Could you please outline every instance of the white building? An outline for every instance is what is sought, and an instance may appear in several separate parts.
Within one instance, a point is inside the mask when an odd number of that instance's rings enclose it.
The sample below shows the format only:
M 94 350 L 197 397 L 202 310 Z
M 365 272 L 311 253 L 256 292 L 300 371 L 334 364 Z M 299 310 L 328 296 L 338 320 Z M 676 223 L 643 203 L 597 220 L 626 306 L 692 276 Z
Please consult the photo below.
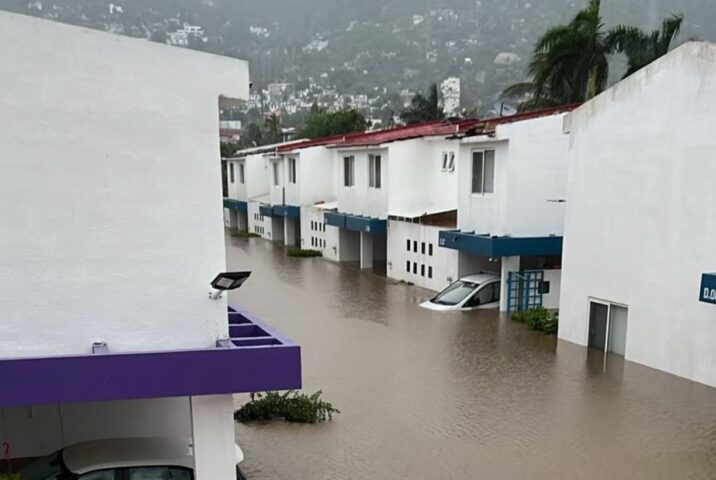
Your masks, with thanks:
M 441 83 L 441 89 L 443 110 L 448 117 L 455 116 L 459 113 L 461 100 L 461 79 L 458 77 L 449 77 Z
M 300 349 L 272 332 L 247 313 L 228 313 L 226 299 L 208 299 L 209 282 L 226 268 L 221 212 L 218 120 L 220 104 L 248 97 L 248 68 L 245 62 L 0 11 L 0 112 L 0 149 L 3 153 L 0 180 L 0 215 L 4 225 L 0 241 L 0 379 L 0 442 L 8 446 L 11 459 L 42 456 L 71 444 L 99 439 L 152 436 L 191 437 L 197 480 L 234 480 L 233 393 L 300 388 Z
M 713 133 L 716 117 L 716 44 L 687 43 L 603 93 L 571 114 L 566 124 L 571 143 L 564 265 L 559 335 L 562 339 L 622 355 L 630 360 L 716 387 L 716 275 L 705 275 L 716 270 L 716 138 Z
M 541 306 L 556 309 L 559 304 L 562 244 L 565 210 L 569 140 L 562 132 L 565 112 L 572 107 L 564 107 L 492 119 L 474 124 L 459 140 L 459 186 L 458 231 L 440 233 L 440 247 L 459 251 L 457 271 L 460 277 L 481 271 L 494 273 L 501 276 L 500 302 L 502 311 L 514 311 Z
M 439 233 L 444 230 L 455 230 L 456 222 L 458 176 L 456 160 L 458 144 L 447 137 L 475 122 L 460 122 L 456 124 L 440 121 L 414 126 L 410 126 L 350 136 L 331 146 L 336 152 L 336 186 L 337 196 L 336 211 L 326 214 L 329 246 L 339 261 L 356 262 L 364 269 L 385 270 L 388 276 L 434 290 L 442 290 L 457 276 L 457 253 L 439 249 Z

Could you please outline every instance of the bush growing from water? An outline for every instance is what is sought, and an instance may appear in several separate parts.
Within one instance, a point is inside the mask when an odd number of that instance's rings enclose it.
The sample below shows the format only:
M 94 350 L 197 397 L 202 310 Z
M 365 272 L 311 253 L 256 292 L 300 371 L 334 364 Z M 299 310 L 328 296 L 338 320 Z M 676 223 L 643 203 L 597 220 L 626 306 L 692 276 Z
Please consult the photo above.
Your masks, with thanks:
M 323 423 L 332 420 L 334 414 L 342 413 L 331 404 L 320 399 L 323 392 L 319 391 L 309 396 L 295 391 L 289 391 L 282 394 L 277 392 L 257 393 L 252 393 L 250 401 L 235 412 L 234 417 L 236 421 L 244 423 L 252 421 L 259 421 L 280 420 L 297 423 Z
M 256 233 L 252 232 L 243 231 L 239 231 L 238 233 L 231 235 L 240 238 L 260 238 L 260 235 Z
M 553 313 L 543 308 L 539 308 L 516 313 L 512 315 L 512 320 L 516 322 L 525 324 L 531 329 L 543 332 L 550 335 L 555 335 L 558 331 L 558 313 Z
M 322 257 L 322 252 L 315 250 L 306 250 L 294 247 L 295 248 L 289 248 L 287 254 L 291 257 L 307 258 L 314 257 Z

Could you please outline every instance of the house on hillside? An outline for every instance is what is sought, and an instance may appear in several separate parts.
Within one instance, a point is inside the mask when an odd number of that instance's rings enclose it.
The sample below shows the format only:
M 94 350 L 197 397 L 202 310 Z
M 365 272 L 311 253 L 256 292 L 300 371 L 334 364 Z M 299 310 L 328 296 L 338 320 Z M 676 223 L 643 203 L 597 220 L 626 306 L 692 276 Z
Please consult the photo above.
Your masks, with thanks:
M 219 160 L 219 108 L 249 97 L 248 65 L 242 61 L 0 11 L 0 112 L 0 149 L 3 153 L 3 169 L 0 178 L 0 216 L 5 224 L 0 239 L 0 286 L 2 310 L 0 329 L 0 439 L 5 457 L 0 472 L 75 444 L 120 438 L 159 437 L 185 438 L 181 468 L 160 464 L 135 472 L 125 464 L 117 468 L 105 466 L 91 478 L 187 478 L 189 467 L 197 480 L 236 480 L 236 461 L 233 393 L 293 389 L 301 387 L 300 348 L 238 306 L 231 308 L 211 290 L 210 283 L 227 269 L 221 213 L 221 174 Z M 70 478 L 56 461 L 46 466 L 43 478 Z M 109 449 L 118 463 L 125 461 L 126 449 Z M 147 462 L 160 462 L 162 457 L 148 457 Z
M 716 139 L 713 134 L 716 118 L 716 44 L 691 42 L 683 45 L 603 93 L 569 115 L 564 126 L 571 143 L 559 335 L 561 339 L 605 351 L 648 366 L 716 387 L 716 274 L 716 205 Z

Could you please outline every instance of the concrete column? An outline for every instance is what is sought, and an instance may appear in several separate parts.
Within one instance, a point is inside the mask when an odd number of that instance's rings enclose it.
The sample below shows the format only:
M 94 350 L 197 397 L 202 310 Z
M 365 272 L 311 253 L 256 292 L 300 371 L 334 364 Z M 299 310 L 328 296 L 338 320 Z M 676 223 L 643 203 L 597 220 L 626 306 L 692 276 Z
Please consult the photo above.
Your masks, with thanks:
M 192 432 L 195 460 L 195 480 L 235 480 L 236 475 L 235 468 L 236 463 L 234 446 L 233 395 L 219 395 L 217 396 L 191 397 L 191 416 Z
M 372 269 L 373 267 L 374 253 L 373 236 L 364 232 L 360 232 L 360 269 Z
M 285 218 L 284 223 L 284 237 L 285 245 L 290 247 L 294 247 L 297 243 L 296 228 L 296 219 L 290 218 Z
M 244 231 L 242 232 L 248 231 L 249 227 L 248 222 L 248 212 L 242 211 L 238 211 L 237 213 L 238 227 L 239 231 Z
M 502 257 L 501 272 L 501 280 L 500 311 L 505 313 L 508 309 L 508 280 L 510 272 L 518 272 L 520 269 L 520 256 L 514 256 L 512 257 Z

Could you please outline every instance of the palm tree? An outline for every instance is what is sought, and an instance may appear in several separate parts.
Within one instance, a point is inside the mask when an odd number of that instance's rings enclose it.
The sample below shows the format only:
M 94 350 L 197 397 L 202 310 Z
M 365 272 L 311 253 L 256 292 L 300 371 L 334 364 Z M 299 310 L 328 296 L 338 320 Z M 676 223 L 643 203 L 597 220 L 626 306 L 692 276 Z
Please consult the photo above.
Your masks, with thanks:
M 510 99 L 529 97 L 519 105 L 521 111 L 580 102 L 595 96 L 606 88 L 609 71 L 608 61 L 609 47 L 600 12 L 601 0 L 589 0 L 587 7 L 579 12 L 569 24 L 557 26 L 550 29 L 538 40 L 528 70 L 532 80 L 514 85 L 503 92 L 503 97 Z
M 680 15 L 674 15 L 663 20 L 661 30 L 655 30 L 651 32 L 645 32 L 635 27 L 621 25 L 612 30 L 608 36 L 607 42 L 611 51 L 625 54 L 627 58 L 627 71 L 622 78 L 626 78 L 669 52 L 672 44 L 680 32 L 684 17 Z
M 272 113 L 266 117 L 265 122 L 264 129 L 265 127 L 266 140 L 270 143 L 279 143 L 282 139 L 282 126 L 281 117 L 279 113 Z
M 439 103 L 439 96 L 437 84 L 433 83 L 429 88 L 427 97 L 419 93 L 414 97 L 409 108 L 401 113 L 402 120 L 407 124 L 412 124 L 436 120 L 441 120 L 445 118 L 445 114 Z

